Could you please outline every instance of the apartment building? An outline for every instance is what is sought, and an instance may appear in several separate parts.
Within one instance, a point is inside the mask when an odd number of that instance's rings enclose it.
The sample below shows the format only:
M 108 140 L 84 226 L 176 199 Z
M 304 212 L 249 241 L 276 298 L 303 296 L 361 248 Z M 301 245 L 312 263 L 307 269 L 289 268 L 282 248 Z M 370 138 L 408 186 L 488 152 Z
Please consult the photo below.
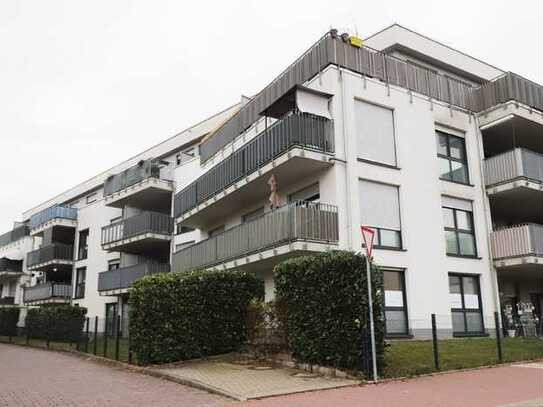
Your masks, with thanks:
M 431 312 L 437 314 L 444 335 L 481 335 L 489 331 L 484 316 L 521 301 L 532 303 L 540 316 L 543 306 L 543 284 L 540 258 L 543 254 L 543 231 L 538 208 L 543 182 L 543 144 L 536 139 L 543 128 L 543 87 L 511 74 L 396 24 L 364 40 L 331 30 L 258 94 L 204 121 L 170 139 L 24 213 L 18 239 L 0 237 L 0 255 L 20 268 L 8 274 L 12 282 L 2 292 L 22 291 L 13 301 L 30 306 L 68 301 L 89 308 L 89 316 L 126 315 L 129 287 L 138 277 L 157 272 L 185 272 L 194 268 L 245 269 L 264 279 L 267 300 L 274 298 L 272 271 L 275 264 L 290 257 L 336 249 L 361 250 L 361 224 L 376 230 L 375 261 L 385 269 L 385 304 L 388 336 L 427 337 Z

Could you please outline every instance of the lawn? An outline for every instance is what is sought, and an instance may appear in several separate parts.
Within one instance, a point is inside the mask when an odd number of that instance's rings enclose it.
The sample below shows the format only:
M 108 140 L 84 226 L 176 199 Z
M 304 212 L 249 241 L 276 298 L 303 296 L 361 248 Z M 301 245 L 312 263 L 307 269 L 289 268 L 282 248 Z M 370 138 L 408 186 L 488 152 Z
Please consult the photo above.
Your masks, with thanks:
M 444 371 L 490 365 L 498 363 L 496 342 L 495 338 L 471 338 L 463 339 L 440 340 L 438 345 L 440 360 L 440 370 Z M 435 370 L 433 359 L 432 341 L 398 341 L 392 342 L 385 352 L 385 362 L 384 377 L 405 377 L 434 372 Z M 543 358 L 543 340 L 538 338 L 504 338 L 502 345 L 504 362 L 510 362 Z

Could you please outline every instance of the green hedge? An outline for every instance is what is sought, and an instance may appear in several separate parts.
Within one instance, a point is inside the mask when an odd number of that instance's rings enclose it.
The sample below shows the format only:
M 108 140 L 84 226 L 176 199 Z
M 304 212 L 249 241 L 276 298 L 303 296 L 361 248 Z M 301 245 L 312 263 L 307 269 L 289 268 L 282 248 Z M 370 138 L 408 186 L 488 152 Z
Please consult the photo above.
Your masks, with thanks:
M 130 291 L 130 333 L 133 348 L 141 363 L 164 363 L 195 358 L 238 350 L 246 339 L 246 317 L 248 305 L 252 299 L 263 295 L 263 283 L 251 274 L 240 272 L 210 270 L 212 271 L 195 271 L 188 273 L 170 273 L 150 275 L 136 281 Z
M 319 255 L 294 258 L 277 265 L 274 270 L 274 275 L 277 300 L 284 307 L 283 326 L 285 330 L 289 347 L 295 357 L 304 362 L 350 369 L 362 369 L 372 362 L 362 351 L 364 345 L 368 350 L 368 336 L 361 333 L 370 326 L 367 322 L 368 310 L 365 257 L 352 252 L 340 251 L 331 251 Z M 383 364 L 385 323 L 383 316 L 383 281 L 382 272 L 374 266 L 372 272 L 372 282 L 374 301 L 374 312 L 376 331 L 376 343 L 379 366 Z
M 0 308 L 0 335 L 5 336 L 17 336 L 17 325 L 19 318 L 20 309 L 17 307 L 7 307 L 3 308 Z
M 74 342 L 78 341 L 83 330 L 87 309 L 82 307 L 66 305 L 48 306 L 29 309 L 26 317 L 25 326 L 29 336 L 33 338 L 48 339 L 52 341 L 67 342 Z

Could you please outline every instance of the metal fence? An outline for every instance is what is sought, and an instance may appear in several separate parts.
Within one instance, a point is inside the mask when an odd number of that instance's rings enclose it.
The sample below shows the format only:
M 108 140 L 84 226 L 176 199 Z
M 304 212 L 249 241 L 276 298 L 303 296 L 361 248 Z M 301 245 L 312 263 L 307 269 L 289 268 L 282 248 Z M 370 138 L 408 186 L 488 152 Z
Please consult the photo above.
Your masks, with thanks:
M 25 225 L 14 228 L 14 229 L 1 235 L 0 236 L 0 247 L 5 246 L 18 240 L 24 237 L 29 236 L 30 232 L 29 227 Z
M 522 256 L 535 255 L 543 255 L 543 225 L 533 224 L 528 223 L 519 225 L 505 227 L 497 229 L 491 233 L 491 246 L 494 259 L 503 259 Z
M 518 179 L 525 179 L 543 183 L 543 155 L 524 148 L 516 148 L 514 149 L 487 159 L 484 162 L 485 185 L 488 187 L 511 181 Z
M 326 119 L 305 114 L 292 114 L 276 122 L 252 140 L 176 194 L 174 205 L 174 215 L 178 216 L 200 204 L 214 195 L 247 176 L 294 146 L 300 146 L 305 148 L 328 153 L 332 153 L 334 149 L 332 126 L 332 122 Z
M 66 260 L 73 261 L 74 256 L 73 253 L 73 245 L 69 245 L 60 243 L 54 243 L 49 245 L 43 246 L 36 250 L 32 251 L 27 254 L 27 267 L 29 267 L 54 260 Z
M 28 302 L 35 301 L 46 300 L 54 298 L 71 298 L 72 288 L 70 284 L 49 282 L 51 283 L 42 284 L 31 287 L 24 287 L 23 302 Z
M 170 265 L 161 263 L 149 262 L 126 267 L 124 267 L 114 270 L 99 273 L 98 278 L 98 291 L 103 291 L 128 288 L 137 280 L 149 274 L 161 273 L 170 271 Z
M 34 215 L 30 217 L 29 225 L 30 229 L 34 229 L 51 220 L 56 218 L 73 220 L 77 220 L 77 209 L 61 205 L 55 205 L 45 209 Z
M 147 211 L 111 224 L 102 228 L 101 244 L 104 245 L 143 234 L 148 233 L 153 233 L 167 235 L 171 235 L 173 231 L 173 219 L 168 215 L 161 213 Z
M 1 257 L 0 260 L 0 272 L 3 271 L 18 272 L 22 272 L 22 260 L 12 260 L 5 257 Z
M 124 189 L 148 178 L 160 178 L 160 159 L 151 159 L 149 160 L 141 161 L 137 164 L 129 168 L 118 174 L 108 177 L 104 183 L 104 196 L 107 196 Z
M 296 201 L 226 231 L 218 235 L 200 242 L 173 254 L 173 271 L 185 271 L 200 267 L 210 266 L 266 249 L 297 240 L 337 243 L 338 239 L 338 218 L 337 207 L 330 205 L 300 201 Z

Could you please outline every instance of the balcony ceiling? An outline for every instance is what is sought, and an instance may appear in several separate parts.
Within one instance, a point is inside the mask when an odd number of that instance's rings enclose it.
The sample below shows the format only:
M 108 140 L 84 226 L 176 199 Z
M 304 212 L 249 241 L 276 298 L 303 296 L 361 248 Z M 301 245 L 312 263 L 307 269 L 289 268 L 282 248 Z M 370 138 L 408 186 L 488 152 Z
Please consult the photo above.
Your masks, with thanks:
M 523 147 L 533 151 L 543 153 L 543 126 L 540 124 L 525 118 L 519 116 L 513 115 L 511 119 L 506 120 L 499 123 L 482 131 L 484 148 L 485 152 L 485 157 L 489 157 L 497 154 L 511 150 L 516 147 Z
M 170 244 L 170 236 L 162 235 L 160 237 L 146 237 L 142 235 L 135 238 L 126 239 L 119 241 L 103 245 L 104 250 L 115 251 L 143 256 L 159 260 L 169 256 Z
M 145 210 L 149 210 L 163 213 L 170 214 L 173 187 L 165 188 L 159 185 L 156 186 L 152 184 L 147 183 L 140 187 L 136 186 L 131 188 L 126 189 L 114 194 L 114 196 L 107 198 L 107 205 L 113 207 L 122 208 L 127 205 Z
M 511 224 L 525 223 L 526 222 L 543 224 L 543 212 L 541 209 L 543 206 L 543 190 L 536 190 L 523 187 L 519 187 L 505 191 L 490 196 L 490 205 L 493 221 L 496 222 Z M 522 183 L 522 181 L 517 182 Z
M 543 280 L 543 264 L 522 264 L 498 269 L 498 277 L 500 281 L 524 281 Z

